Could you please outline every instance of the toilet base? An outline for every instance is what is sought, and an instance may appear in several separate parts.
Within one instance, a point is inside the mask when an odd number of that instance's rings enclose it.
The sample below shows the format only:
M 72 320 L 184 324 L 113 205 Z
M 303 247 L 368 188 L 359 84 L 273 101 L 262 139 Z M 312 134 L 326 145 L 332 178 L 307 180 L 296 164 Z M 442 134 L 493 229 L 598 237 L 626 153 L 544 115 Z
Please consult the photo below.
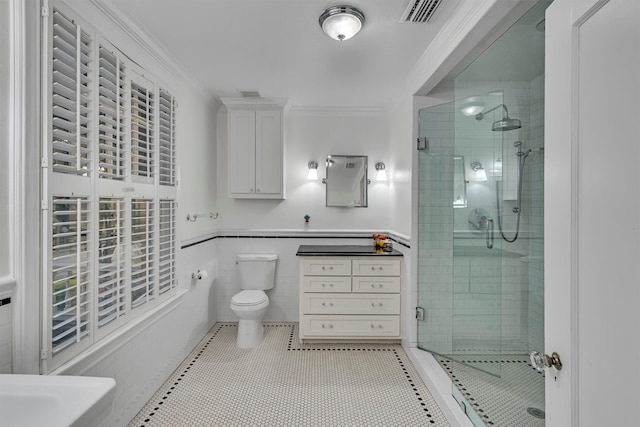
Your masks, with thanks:
M 262 342 L 263 336 L 264 328 L 260 320 L 248 319 L 240 319 L 239 321 L 237 337 L 237 347 L 244 349 L 249 349 L 258 346 Z

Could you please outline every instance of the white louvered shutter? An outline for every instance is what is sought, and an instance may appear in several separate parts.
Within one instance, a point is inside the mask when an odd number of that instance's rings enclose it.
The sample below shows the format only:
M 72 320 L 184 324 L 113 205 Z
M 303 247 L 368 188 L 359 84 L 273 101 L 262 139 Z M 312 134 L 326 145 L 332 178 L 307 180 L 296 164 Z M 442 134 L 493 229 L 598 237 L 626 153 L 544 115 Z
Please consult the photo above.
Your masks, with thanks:
M 54 355 L 89 336 L 91 328 L 90 319 L 91 290 L 90 286 L 91 270 L 91 240 L 89 223 L 91 219 L 90 204 L 87 198 L 61 197 L 54 197 L 52 209 L 52 237 L 51 260 L 52 264 L 51 297 L 51 331 L 52 351 Z
M 97 314 L 98 320 L 97 325 L 99 329 L 111 324 L 126 314 L 126 277 L 125 224 L 125 204 L 123 199 L 117 198 L 100 198 L 99 203 L 99 231 L 97 301 Z
M 99 80 L 99 120 L 98 142 L 99 146 L 99 176 L 102 178 L 122 180 L 125 176 L 125 141 L 124 137 L 125 99 L 125 66 L 115 53 L 101 45 L 99 49 L 99 68 L 98 72 Z
M 131 173 L 133 177 L 138 177 L 138 182 L 153 182 L 155 163 L 155 144 L 154 125 L 155 103 L 153 89 L 151 83 L 143 84 L 142 79 L 131 80 L 130 117 L 131 124 L 130 131 L 130 137 Z
M 53 171 L 79 175 L 90 175 L 91 169 L 90 119 L 91 115 L 91 75 L 90 71 L 92 48 L 92 41 L 88 33 L 55 9 L 53 14 L 52 43 L 52 119 L 51 123 Z
M 160 207 L 159 232 L 159 250 L 158 265 L 159 287 L 159 294 L 162 294 L 172 289 L 176 286 L 175 271 L 175 208 L 176 204 L 174 200 L 160 200 Z
M 154 252 L 155 244 L 154 225 L 153 221 L 154 217 L 154 204 L 153 200 L 143 199 L 132 199 L 131 205 L 131 307 L 136 308 L 154 299 L 155 271 Z
M 159 89 L 159 179 L 160 185 L 166 185 L 171 186 L 175 185 L 176 177 L 175 152 L 176 154 L 175 141 L 175 115 L 176 103 L 174 98 L 167 90 Z

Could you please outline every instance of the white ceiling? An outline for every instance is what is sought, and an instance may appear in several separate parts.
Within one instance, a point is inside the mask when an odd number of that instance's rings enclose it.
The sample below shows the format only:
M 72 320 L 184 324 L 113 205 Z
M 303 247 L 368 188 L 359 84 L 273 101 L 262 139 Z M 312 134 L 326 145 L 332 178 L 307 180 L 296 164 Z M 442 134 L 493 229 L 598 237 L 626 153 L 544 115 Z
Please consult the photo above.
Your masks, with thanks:
M 351 0 L 347 4 L 358 7 L 365 14 L 366 22 L 361 32 L 350 40 L 339 42 L 331 39 L 323 33 L 318 23 L 318 16 L 329 6 L 343 3 L 324 0 L 111 0 L 110 2 L 169 52 L 171 56 L 215 97 L 238 97 L 240 90 L 259 90 L 262 96 L 291 98 L 291 105 L 303 107 L 333 107 L 386 108 L 402 85 L 404 79 L 461 0 L 444 0 L 429 24 L 402 24 L 398 22 L 410 0 Z

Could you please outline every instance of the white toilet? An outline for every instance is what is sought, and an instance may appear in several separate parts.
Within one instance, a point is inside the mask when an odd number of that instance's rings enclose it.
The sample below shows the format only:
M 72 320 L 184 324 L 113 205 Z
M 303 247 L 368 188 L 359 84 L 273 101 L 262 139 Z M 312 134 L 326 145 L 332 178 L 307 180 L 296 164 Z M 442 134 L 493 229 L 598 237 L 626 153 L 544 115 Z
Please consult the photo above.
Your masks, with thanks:
M 230 308 L 239 319 L 237 346 L 246 349 L 253 348 L 261 343 L 263 335 L 263 327 L 261 321 L 269 304 L 269 299 L 264 291 L 273 288 L 275 281 L 275 274 L 277 254 L 237 254 L 238 273 L 241 291 L 232 297 Z

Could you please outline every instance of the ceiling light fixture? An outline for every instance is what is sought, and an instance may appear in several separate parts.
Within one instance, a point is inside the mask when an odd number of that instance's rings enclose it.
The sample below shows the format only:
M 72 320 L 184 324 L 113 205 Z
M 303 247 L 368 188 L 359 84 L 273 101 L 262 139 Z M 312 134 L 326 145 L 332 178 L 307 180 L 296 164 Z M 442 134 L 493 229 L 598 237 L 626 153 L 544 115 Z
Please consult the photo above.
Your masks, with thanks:
M 348 40 L 357 34 L 364 24 L 365 20 L 364 14 L 355 7 L 343 5 L 329 7 L 319 16 L 319 23 L 324 32 L 330 37 L 336 40 L 341 41 Z

